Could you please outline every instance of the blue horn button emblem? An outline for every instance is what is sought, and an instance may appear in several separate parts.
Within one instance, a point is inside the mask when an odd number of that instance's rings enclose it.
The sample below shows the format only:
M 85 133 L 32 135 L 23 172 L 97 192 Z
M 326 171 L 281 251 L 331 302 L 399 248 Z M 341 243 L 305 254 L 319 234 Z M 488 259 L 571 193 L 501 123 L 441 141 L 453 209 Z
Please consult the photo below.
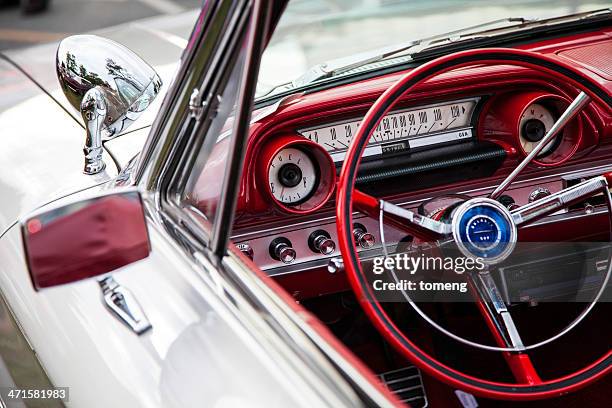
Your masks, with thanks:
M 493 264 L 501 262 L 511 254 L 516 244 L 516 227 L 508 210 L 501 204 L 494 200 L 486 198 L 478 198 L 467 201 L 458 208 L 453 219 L 453 235 L 460 250 L 465 256 L 476 258 L 482 258 L 484 263 Z

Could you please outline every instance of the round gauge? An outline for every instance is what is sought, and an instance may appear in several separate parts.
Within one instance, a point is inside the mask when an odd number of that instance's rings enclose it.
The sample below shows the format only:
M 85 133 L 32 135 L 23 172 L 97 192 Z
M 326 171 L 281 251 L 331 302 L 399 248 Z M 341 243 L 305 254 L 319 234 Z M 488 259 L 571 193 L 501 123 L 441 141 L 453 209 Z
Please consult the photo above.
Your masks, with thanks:
M 287 205 L 295 205 L 304 201 L 310 197 L 315 190 L 318 183 L 317 171 L 315 165 L 309 156 L 300 149 L 289 147 L 281 150 L 274 155 L 268 169 L 268 181 L 272 195 L 278 201 Z
M 543 138 L 553 125 L 555 123 L 555 119 L 551 111 L 542 105 L 537 103 L 531 103 L 524 111 L 520 118 L 519 127 L 519 136 L 521 145 L 525 153 L 529 154 Z M 559 135 L 546 145 L 538 155 L 538 157 L 546 156 L 558 145 Z
M 287 213 L 294 214 L 305 214 L 310 213 L 322 207 L 332 196 L 335 188 L 336 178 L 336 168 L 330 155 L 322 146 L 299 135 L 285 134 L 271 137 L 263 145 L 257 156 L 257 168 L 254 175 L 257 188 L 275 204 L 278 208 Z
M 516 153 L 524 157 L 533 152 L 571 102 L 567 97 L 549 93 L 539 90 L 531 91 L 518 91 L 507 93 L 501 93 L 488 100 L 479 119 L 478 132 L 489 140 L 500 142 L 510 155 Z M 532 161 L 534 165 L 543 167 L 556 166 L 570 159 L 581 145 L 582 131 L 582 120 L 580 114 L 566 124 L 556 136 L 544 146 Z

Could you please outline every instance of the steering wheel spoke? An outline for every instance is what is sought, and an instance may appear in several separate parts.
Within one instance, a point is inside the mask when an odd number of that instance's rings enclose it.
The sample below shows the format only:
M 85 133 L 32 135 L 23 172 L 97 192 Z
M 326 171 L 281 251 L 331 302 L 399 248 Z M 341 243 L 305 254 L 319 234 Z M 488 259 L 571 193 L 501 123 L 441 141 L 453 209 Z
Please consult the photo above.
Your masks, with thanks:
M 384 200 L 378 199 L 358 190 L 354 190 L 353 195 L 353 202 L 356 209 L 374 218 L 379 218 L 381 210 L 386 221 L 398 228 L 422 239 L 429 240 L 436 240 L 451 233 L 451 225 L 434 219 L 426 217 L 397 205 Z
M 514 377 L 519 383 L 530 384 L 537 384 L 542 382 L 529 357 L 524 350 L 524 345 L 512 316 L 503 300 L 495 282 L 489 272 L 484 272 L 467 274 L 470 291 L 480 312 L 498 347 L 505 348 L 514 348 L 518 351 L 504 351 L 503 355 Z
M 545 216 L 565 208 L 575 203 L 579 202 L 596 194 L 601 193 L 609 195 L 606 177 L 600 176 L 585 181 L 576 185 L 516 209 L 511 212 L 514 222 L 518 227 L 523 226 L 536 221 Z

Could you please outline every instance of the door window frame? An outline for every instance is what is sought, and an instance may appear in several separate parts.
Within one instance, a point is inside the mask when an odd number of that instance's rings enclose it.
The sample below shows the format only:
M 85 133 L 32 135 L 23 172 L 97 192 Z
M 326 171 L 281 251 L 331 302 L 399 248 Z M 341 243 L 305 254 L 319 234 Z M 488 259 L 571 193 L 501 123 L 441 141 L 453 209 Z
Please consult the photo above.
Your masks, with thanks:
M 220 258 L 226 254 L 231 232 L 242 171 L 250 121 L 261 56 L 264 48 L 273 2 L 258 0 L 222 0 L 204 2 L 202 9 L 181 60 L 180 68 L 164 100 L 141 155 L 134 179 L 136 183 L 151 193 L 155 200 L 155 205 L 164 220 L 181 228 L 187 228 L 195 239 L 191 244 L 200 250 L 205 249 Z M 183 202 L 183 192 L 195 161 L 206 138 L 212 137 L 216 140 L 219 135 L 210 133 L 209 129 L 219 103 L 218 95 L 222 94 L 229 79 L 232 65 L 238 58 L 241 51 L 245 52 L 244 66 L 241 75 L 241 87 L 236 103 L 236 113 L 231 135 L 225 174 L 214 219 L 208 220 L 196 211 L 185 206 Z

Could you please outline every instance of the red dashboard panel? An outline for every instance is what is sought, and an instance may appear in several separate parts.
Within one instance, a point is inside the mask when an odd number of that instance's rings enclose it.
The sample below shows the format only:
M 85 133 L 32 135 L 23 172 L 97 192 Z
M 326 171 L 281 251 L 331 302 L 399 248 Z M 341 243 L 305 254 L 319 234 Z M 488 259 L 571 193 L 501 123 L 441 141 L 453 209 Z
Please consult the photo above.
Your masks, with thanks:
M 525 153 L 517 137 L 516 122 L 528 104 L 541 98 L 561 110 L 577 92 L 567 84 L 561 84 L 542 73 L 523 68 L 507 66 L 478 66 L 452 71 L 427 82 L 411 95 L 410 100 L 402 100 L 400 108 L 477 96 L 485 99 L 476 126 L 478 140 L 492 142 L 504 148 L 507 154 L 503 165 L 492 175 L 478 179 L 404 194 L 406 196 L 426 196 L 441 190 L 449 191 L 491 183 L 506 174 Z M 279 222 L 306 220 L 308 216 L 293 214 L 276 205 L 261 187 L 257 179 L 262 173 L 260 155 L 267 145 L 283 135 L 296 134 L 296 129 L 357 117 L 364 114 L 376 98 L 404 73 L 397 73 L 305 95 L 293 95 L 276 106 L 264 108 L 253 117 L 264 116 L 252 123 L 236 221 L 235 230 L 250 229 Z M 545 172 L 544 166 L 554 166 L 592 163 L 594 159 L 607 157 L 609 153 L 605 147 L 612 136 L 612 122 L 604 108 L 591 104 L 578 121 L 573 124 L 557 155 L 540 162 L 541 167 L 535 167 L 525 172 L 525 176 L 535 172 Z M 569 61 L 612 92 L 612 82 L 608 81 L 606 71 L 601 69 L 609 56 L 594 58 L 592 63 L 585 61 L 595 50 L 612 49 L 612 30 L 601 31 L 541 42 L 519 47 L 543 53 Z M 332 214 L 334 203 L 329 201 L 317 215 Z

